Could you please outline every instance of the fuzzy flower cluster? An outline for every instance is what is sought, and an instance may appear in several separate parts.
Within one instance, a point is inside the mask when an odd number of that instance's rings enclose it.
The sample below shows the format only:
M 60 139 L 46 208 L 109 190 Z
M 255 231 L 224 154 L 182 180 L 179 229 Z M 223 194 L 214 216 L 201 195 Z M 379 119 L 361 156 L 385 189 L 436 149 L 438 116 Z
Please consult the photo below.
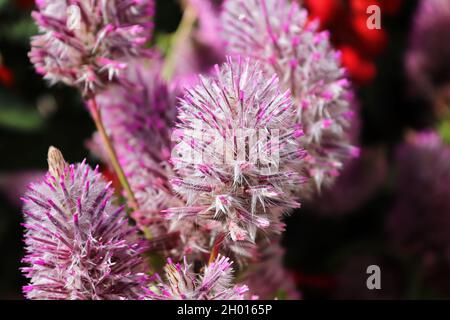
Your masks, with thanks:
M 443 99 L 448 103 L 450 100 L 450 64 L 448 58 L 450 54 L 450 46 L 448 41 L 441 41 L 447 36 L 450 31 L 450 2 L 445 0 L 422 0 L 418 7 L 412 32 L 410 38 L 410 47 L 406 57 L 406 65 L 410 80 L 418 91 L 426 97 L 434 101 Z
M 292 298 L 299 298 L 293 282 L 282 265 L 283 251 L 279 244 L 279 234 L 284 230 L 283 215 L 300 206 L 300 201 L 322 186 L 331 184 L 349 158 L 357 154 L 357 149 L 351 146 L 352 95 L 337 53 L 331 49 L 327 33 L 318 31 L 316 23 L 308 23 L 307 13 L 295 3 L 284 0 L 224 0 L 225 11 L 220 15 L 221 0 L 187 0 L 187 11 L 174 42 L 175 61 L 164 61 L 151 49 L 144 48 L 152 32 L 153 0 L 39 0 L 33 16 L 41 32 L 33 38 L 29 56 L 37 71 L 52 83 L 61 82 L 79 88 L 89 105 L 103 145 L 92 143 L 98 155 L 115 170 L 132 205 L 130 214 L 144 234 L 129 226 L 123 207 L 117 207 L 111 185 L 85 163 L 69 166 L 55 148 L 49 150 L 49 172 L 41 182 L 31 185 L 24 198 L 26 256 L 23 271 L 31 282 L 23 289 L 29 299 L 166 299 L 228 300 L 253 298 L 247 286 L 233 283 L 232 260 L 238 265 L 243 279 L 265 298 L 273 298 L 280 291 Z M 151 262 L 168 257 L 164 280 L 156 274 L 151 284 L 145 273 L 144 250 Z M 225 61 L 225 51 L 217 33 L 226 36 L 229 51 L 233 56 L 211 70 L 211 65 Z M 208 74 L 192 79 L 196 71 Z M 161 78 L 175 76 L 170 84 Z M 185 261 L 176 265 L 171 259 Z M 220 255 L 226 250 L 228 258 Z
M 278 85 L 278 79 L 275 75 L 267 77 L 258 62 L 229 58 L 222 67 L 216 67 L 215 74 L 208 78 L 200 77 L 199 84 L 187 91 L 179 106 L 179 120 L 173 137 L 178 139 L 171 158 L 178 176 L 172 180 L 173 188 L 186 199 L 186 206 L 173 208 L 166 211 L 168 219 L 196 220 L 201 224 L 206 224 L 233 241 L 248 241 L 254 243 L 258 230 L 263 230 L 268 233 L 279 232 L 283 227 L 280 219 L 284 211 L 300 206 L 289 191 L 304 182 L 304 178 L 289 168 L 293 162 L 300 163 L 306 152 L 298 144 L 304 132 L 293 122 L 295 113 L 289 91 L 281 92 Z
M 107 82 L 116 80 L 119 73 L 127 67 L 127 58 L 135 56 L 144 56 L 149 54 L 148 50 L 143 47 L 149 39 L 153 28 L 152 18 L 154 9 L 153 0 L 94 0 L 90 1 L 70 0 L 36 0 L 38 9 L 32 15 L 42 33 L 32 38 L 29 56 L 37 71 L 53 84 L 59 82 L 79 87 L 86 96 L 103 88 Z
M 41 182 L 30 185 L 24 199 L 26 257 L 22 260 L 29 265 L 21 269 L 30 281 L 23 289 L 28 299 L 75 299 L 79 300 L 116 299 L 137 299 L 144 293 L 146 280 L 144 262 L 140 255 L 144 248 L 138 240 L 135 229 L 129 226 L 123 208 L 115 206 L 111 184 L 106 182 L 97 170 L 92 170 L 87 164 L 67 165 L 58 150 L 49 148 L 49 172 Z
M 280 78 L 280 84 L 286 89 L 290 89 L 295 102 L 296 113 L 295 118 L 297 123 L 301 124 L 305 133 L 304 146 L 310 155 L 304 160 L 308 163 L 308 172 L 311 178 L 310 184 L 301 191 L 320 189 L 322 184 L 328 185 L 334 181 L 341 171 L 346 160 L 358 155 L 358 149 L 350 145 L 349 130 L 353 114 L 352 107 L 353 94 L 349 88 L 349 83 L 340 62 L 340 54 L 332 49 L 328 32 L 318 32 L 318 22 L 309 22 L 306 10 L 300 7 L 296 1 L 280 0 L 227 0 L 224 4 L 224 11 L 222 15 L 223 37 L 227 44 L 229 54 L 247 56 L 261 61 L 267 71 L 276 73 Z
M 402 256 L 417 257 L 427 262 L 432 262 L 438 259 L 445 259 L 450 262 L 450 236 L 448 231 L 450 227 L 450 204 L 448 200 L 450 193 L 450 147 L 445 145 L 437 133 L 433 132 L 421 132 L 408 135 L 406 142 L 397 150 L 396 162 L 398 166 L 398 175 L 397 182 L 398 198 L 387 221 L 387 231 L 392 245 Z
M 131 214 L 141 229 L 152 237 L 151 243 L 154 250 L 170 250 L 177 258 L 197 252 L 207 254 L 209 253 L 208 231 L 192 221 L 167 220 L 162 217 L 161 212 L 171 207 L 183 206 L 185 202 L 183 198 L 173 192 L 169 179 L 174 175 L 173 168 L 170 160 L 172 145 L 172 130 L 174 126 L 176 117 L 175 99 L 173 91 L 161 77 L 161 61 L 155 59 L 132 61 L 121 79 L 131 85 L 125 87 L 117 85 L 97 95 L 97 101 L 103 112 L 103 120 L 106 128 L 114 144 L 118 159 L 127 177 L 138 203 L 139 209 Z
M 148 297 L 154 300 L 243 300 L 247 298 L 249 288 L 245 285 L 232 285 L 233 276 L 232 263 L 228 258 L 222 256 L 218 256 L 215 261 L 206 266 L 201 274 L 194 273 L 191 266 L 185 260 L 183 264 L 174 264 L 170 259 L 165 267 L 165 274 L 167 282 L 164 282 L 160 277 L 156 277 L 157 283 L 147 293 Z

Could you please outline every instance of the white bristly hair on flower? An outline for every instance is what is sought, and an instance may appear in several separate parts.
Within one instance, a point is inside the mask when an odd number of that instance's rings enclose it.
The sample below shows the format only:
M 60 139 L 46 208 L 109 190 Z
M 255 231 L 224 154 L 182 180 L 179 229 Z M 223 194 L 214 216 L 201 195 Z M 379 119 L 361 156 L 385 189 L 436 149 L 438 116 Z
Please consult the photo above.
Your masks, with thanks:
M 66 164 L 60 152 L 54 148 L 49 149 L 49 171 L 43 181 L 30 185 L 24 199 L 26 257 L 22 260 L 29 266 L 21 268 L 25 275 L 31 282 L 23 288 L 27 299 L 77 299 L 84 300 L 137 299 L 143 294 L 147 279 L 144 260 L 140 255 L 145 248 L 138 240 L 136 229 L 129 226 L 123 208 L 115 205 L 111 183 L 107 183 L 96 169 L 92 170 L 85 162 L 75 165 Z
M 61 82 L 80 88 L 85 95 L 95 94 L 98 90 L 104 87 L 106 83 L 117 79 L 118 74 L 122 72 L 127 66 L 126 62 L 129 57 L 150 55 L 150 51 L 143 46 L 149 40 L 153 27 L 152 17 L 154 12 L 154 0 L 93 0 L 89 1 L 71 0 L 36 0 L 38 10 L 34 11 L 32 15 L 38 26 L 41 34 L 34 36 L 31 43 L 31 50 L 29 56 L 37 71 L 53 84 Z
M 194 273 L 191 266 L 184 260 L 184 264 L 175 264 L 169 259 L 165 267 L 165 277 L 167 282 L 165 282 L 158 276 L 155 277 L 157 282 L 146 294 L 146 299 L 159 300 L 242 300 L 255 297 L 251 297 L 248 293 L 249 288 L 245 285 L 233 285 L 233 277 L 232 262 L 227 258 L 223 256 L 218 256 L 215 261 L 204 267 L 203 272 L 199 274 Z
M 188 206 L 166 209 L 167 219 L 194 219 L 201 224 L 210 224 L 218 234 L 222 233 L 234 242 L 254 242 L 259 229 L 269 233 L 279 233 L 284 228 L 281 219 L 283 213 L 300 206 L 290 191 L 305 181 L 303 177 L 289 169 L 294 164 L 300 168 L 305 152 L 299 145 L 299 141 L 303 134 L 302 130 L 294 124 L 295 112 L 289 90 L 280 93 L 277 75 L 269 76 L 262 71 L 259 63 L 246 60 L 228 58 L 226 63 L 220 67 L 216 66 L 214 75 L 208 78 L 200 76 L 198 85 L 186 91 L 179 107 L 179 121 L 173 138 L 178 140 L 173 152 L 172 159 L 177 175 L 172 181 L 173 188 L 186 198 Z
M 280 78 L 281 85 L 286 89 L 290 89 L 296 103 L 296 122 L 301 124 L 305 133 L 304 146 L 310 155 L 304 160 L 309 163 L 308 168 L 309 174 L 312 178 L 306 188 L 302 188 L 301 192 L 320 190 L 322 185 L 330 185 L 339 174 L 346 160 L 358 155 L 358 149 L 350 145 L 349 129 L 353 114 L 351 101 L 353 96 L 345 72 L 340 63 L 340 54 L 331 48 L 328 32 L 318 32 L 318 22 L 309 22 L 306 10 L 302 9 L 296 1 L 280 0 L 226 0 L 222 14 L 223 38 L 227 44 L 227 54 L 246 56 L 259 60 L 269 72 L 276 72 Z

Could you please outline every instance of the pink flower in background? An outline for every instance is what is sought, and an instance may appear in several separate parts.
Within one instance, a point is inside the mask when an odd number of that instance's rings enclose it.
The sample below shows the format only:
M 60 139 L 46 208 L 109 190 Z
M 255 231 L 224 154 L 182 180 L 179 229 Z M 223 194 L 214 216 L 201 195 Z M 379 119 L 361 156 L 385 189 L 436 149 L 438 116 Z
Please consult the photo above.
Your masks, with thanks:
M 194 85 L 198 79 L 198 74 L 205 74 L 209 73 L 214 65 L 223 63 L 225 60 L 225 52 L 223 42 L 218 35 L 220 31 L 220 13 L 222 0 L 187 0 L 186 4 L 196 17 L 196 23 L 190 35 L 180 43 L 174 50 L 178 53 L 174 55 L 175 63 L 174 81 L 182 88 Z
M 289 91 L 280 92 L 277 76 L 266 77 L 257 62 L 230 58 L 221 68 L 217 66 L 215 74 L 209 78 L 200 77 L 199 84 L 186 92 L 180 104 L 177 128 L 174 134 L 177 144 L 174 149 L 172 159 L 177 175 L 172 181 L 173 188 L 186 199 L 187 203 L 185 207 L 172 208 L 166 211 L 168 219 L 193 220 L 209 225 L 235 242 L 244 241 L 254 242 L 258 229 L 267 233 L 278 233 L 284 228 L 281 219 L 283 213 L 300 205 L 289 192 L 303 182 L 304 178 L 290 169 L 290 165 L 295 162 L 300 166 L 306 152 L 298 145 L 303 132 L 293 121 L 294 112 Z
M 130 62 L 128 70 L 122 76 L 122 82 L 127 82 L 127 86 L 116 85 L 98 95 L 97 102 L 103 112 L 102 116 L 105 127 L 112 140 L 120 163 L 134 192 L 140 208 L 149 211 L 157 211 L 177 201 L 172 192 L 168 177 L 172 175 L 169 161 L 172 147 L 171 134 L 176 118 L 175 97 L 160 76 L 161 62 L 156 59 L 149 60 L 141 59 Z
M 41 179 L 45 176 L 45 172 L 36 170 L 31 170 L 27 171 L 23 171 L 11 173 L 0 173 L 0 193 L 3 193 L 11 203 L 20 207 L 22 203 L 19 198 L 25 193 L 27 189 L 27 185 L 34 181 Z
M 418 258 L 426 264 L 432 264 L 440 260 L 450 261 L 450 232 L 450 204 L 449 200 L 450 192 L 450 147 L 445 144 L 436 132 L 429 132 L 411 133 L 404 144 L 399 147 L 396 154 L 397 176 L 396 188 L 397 192 L 397 200 L 387 220 L 386 228 L 391 245 L 401 256 Z
M 406 67 L 410 81 L 418 92 L 438 105 L 442 103 L 446 109 L 450 100 L 450 65 L 448 57 L 450 56 L 450 46 L 447 41 L 443 41 L 447 36 L 450 31 L 450 2 L 446 0 L 422 0 L 419 4 L 410 38 L 410 47 L 406 57 Z
M 39 28 L 41 34 L 32 38 L 29 56 L 38 73 L 43 75 L 52 84 L 59 82 L 78 87 L 87 95 L 102 89 L 107 82 L 117 80 L 117 76 L 127 67 L 127 61 L 128 57 L 149 55 L 149 50 L 144 48 L 151 35 L 153 27 L 152 17 L 154 12 L 154 5 L 153 0 L 132 1 L 126 0 L 79 1 L 75 0 L 37 0 L 38 11 L 33 12 L 33 16 Z
M 340 173 L 347 160 L 358 155 L 358 149 L 351 145 L 349 132 L 353 116 L 352 103 L 353 94 L 340 60 L 340 54 L 332 49 L 328 32 L 319 32 L 317 23 L 309 22 L 306 10 L 302 9 L 294 0 L 291 4 L 288 0 L 227 0 L 224 4 L 224 11 L 222 17 L 223 29 L 223 39 L 227 42 L 228 53 L 252 57 L 260 61 L 269 73 L 275 72 L 280 77 L 280 83 L 284 89 L 290 89 L 295 102 L 295 121 L 301 124 L 305 133 L 304 146 L 309 155 L 305 160 L 308 164 L 308 173 L 312 178 L 307 186 L 310 191 L 321 188 L 321 186 L 331 184 Z
M 129 226 L 123 207 L 116 207 L 111 184 L 106 182 L 97 170 L 92 170 L 85 162 L 75 165 L 67 165 L 58 150 L 49 148 L 49 172 L 42 181 L 30 185 L 24 198 L 25 232 L 26 255 L 23 260 L 28 266 L 21 268 L 25 275 L 31 282 L 23 288 L 27 299 L 95 299 L 136 299 L 143 294 L 146 279 L 144 261 L 140 255 L 144 249 L 139 240 L 135 229 Z
M 157 276 L 156 279 L 159 282 L 147 292 L 147 298 L 155 300 L 243 300 L 249 298 L 248 287 L 244 285 L 232 285 L 233 277 L 232 262 L 227 258 L 222 256 L 218 256 L 215 261 L 206 266 L 201 274 L 194 273 L 191 266 L 185 260 L 183 264 L 174 264 L 170 259 L 165 267 L 165 272 L 166 282 Z
M 175 257 L 180 258 L 184 255 L 196 257 L 200 254 L 209 254 L 209 226 L 201 226 L 193 221 L 166 220 L 161 213 L 170 207 L 181 207 L 185 206 L 185 200 L 173 191 L 169 180 L 174 174 L 172 165 L 169 161 L 173 144 L 171 137 L 176 118 L 175 95 L 173 91 L 161 77 L 161 61 L 156 59 L 147 60 L 141 59 L 130 62 L 128 70 L 121 76 L 121 81 L 127 83 L 126 87 L 118 85 L 113 86 L 97 96 L 97 101 L 103 112 L 103 120 L 106 128 L 113 142 L 120 163 L 126 175 L 137 200 L 140 209 L 131 214 L 141 229 L 152 238 L 149 245 L 156 250 L 163 250 L 171 253 Z M 93 137 L 94 151 L 102 158 L 106 158 Z

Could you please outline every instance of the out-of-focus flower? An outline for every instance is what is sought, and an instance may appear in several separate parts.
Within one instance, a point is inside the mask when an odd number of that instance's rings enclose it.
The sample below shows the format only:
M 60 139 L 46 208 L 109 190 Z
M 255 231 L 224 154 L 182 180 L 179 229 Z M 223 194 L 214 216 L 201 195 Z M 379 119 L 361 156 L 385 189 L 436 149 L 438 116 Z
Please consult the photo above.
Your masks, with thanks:
M 185 207 L 172 208 L 166 211 L 168 219 L 191 219 L 213 226 L 219 222 L 215 229 L 224 234 L 234 241 L 247 241 L 254 242 L 258 229 L 270 233 L 282 231 L 283 226 L 280 219 L 285 211 L 300 206 L 290 191 L 304 182 L 304 178 L 290 169 L 293 164 L 301 165 L 305 152 L 298 144 L 303 132 L 294 122 L 295 113 L 289 91 L 281 93 L 278 84 L 278 78 L 274 75 L 268 77 L 262 70 L 258 62 L 229 58 L 221 68 L 217 67 L 214 76 L 208 78 L 200 77 L 200 84 L 187 91 L 179 106 L 179 118 L 178 127 L 174 135 L 177 140 L 172 159 L 178 176 L 172 180 L 173 188 L 186 198 L 187 203 Z
M 362 148 L 361 158 L 356 159 L 352 159 L 338 178 L 335 184 L 325 189 L 319 194 L 312 198 L 309 204 L 315 212 L 331 216 L 338 214 L 348 213 L 360 207 L 375 194 L 386 180 L 388 172 L 388 165 L 384 149 L 381 147 Z
M 298 2 L 302 2 L 309 11 L 311 18 L 316 18 L 320 20 L 321 26 L 326 27 L 330 27 L 333 23 L 336 17 L 345 14 L 346 4 L 341 0 L 306 0 Z
M 9 68 L 4 65 L 1 65 L 0 63 L 0 83 L 9 88 L 10 87 L 12 87 L 14 83 L 14 76 L 12 72 Z
M 351 107 L 352 93 L 349 89 L 350 85 L 340 64 L 340 54 L 331 48 L 328 32 L 318 32 L 318 23 L 308 21 L 308 13 L 295 2 L 290 3 L 286 0 L 227 0 L 224 5 L 224 13 L 222 19 L 224 27 L 224 38 L 227 42 L 230 53 L 252 57 L 262 61 L 266 70 L 277 73 L 283 88 L 290 89 L 295 100 L 297 123 L 301 124 L 305 133 L 305 148 L 309 154 L 305 160 L 308 164 L 308 173 L 312 178 L 308 187 L 313 190 L 332 183 L 342 170 L 345 161 L 357 155 L 358 149 L 350 145 L 350 138 L 348 132 L 353 114 Z
M 143 294 L 146 278 L 143 260 L 140 256 L 144 247 L 139 243 L 135 229 L 129 226 L 123 208 L 114 206 L 113 191 L 97 170 L 92 170 L 85 162 L 75 165 L 67 165 L 58 149 L 49 148 L 49 171 L 43 181 L 30 185 L 24 199 L 26 257 L 22 260 L 30 266 L 21 268 L 31 283 L 23 288 L 28 299 L 137 299 Z
M 195 8 L 199 23 L 197 33 L 198 38 L 202 41 L 209 44 L 216 49 L 219 50 L 223 48 L 223 43 L 218 35 L 221 29 L 220 22 L 220 17 L 221 7 L 224 0 L 187 0 L 187 3 Z
M 243 282 L 249 286 L 252 290 L 252 293 L 256 295 L 261 299 L 268 300 L 276 298 L 297 300 L 301 297 L 296 287 L 294 276 L 284 267 L 283 262 L 285 251 L 281 246 L 278 237 L 272 241 L 267 242 L 260 246 L 260 252 L 255 263 L 249 265 L 248 269 L 245 274 Z
M 26 191 L 28 183 L 29 184 L 33 181 L 37 181 L 44 177 L 45 172 L 37 170 L 33 171 L 23 171 L 12 173 L 0 173 L 0 193 L 3 193 L 11 203 L 19 207 L 21 204 L 20 198 Z
M 319 19 L 321 29 L 328 29 L 331 33 L 331 40 L 334 45 L 342 51 L 342 63 L 347 69 L 353 81 L 360 85 L 366 85 L 373 81 L 376 75 L 375 58 L 383 52 L 388 42 L 388 34 L 383 26 L 379 29 L 368 29 L 367 24 L 369 16 L 372 12 L 367 13 L 367 9 L 373 5 L 379 6 L 381 13 L 381 17 L 396 15 L 400 10 L 403 0 L 392 0 L 388 1 L 380 0 L 304 0 L 305 7 L 309 10 L 311 20 L 315 19 Z
M 225 52 L 223 42 L 219 36 L 220 28 L 220 9 L 222 0 L 187 0 L 186 4 L 196 17 L 196 23 L 189 36 L 176 46 L 177 53 L 175 57 L 175 69 L 174 80 L 178 83 L 180 87 L 189 87 L 196 84 L 197 75 L 209 73 L 214 65 L 223 63 L 225 60 Z
M 128 70 L 121 76 L 122 82 L 127 82 L 127 86 L 116 85 L 101 93 L 97 97 L 97 103 L 103 111 L 103 121 L 107 131 L 114 145 L 119 162 L 125 173 L 141 210 L 131 213 L 139 227 L 145 231 L 150 232 L 157 241 L 162 241 L 161 236 L 169 239 L 168 234 L 169 223 L 161 217 L 160 211 L 169 207 L 179 205 L 180 200 L 174 195 L 168 177 L 172 175 L 172 167 L 169 162 L 172 145 L 171 134 L 176 117 L 175 98 L 165 82 L 160 76 L 161 64 L 159 60 L 153 59 L 149 60 L 139 59 L 129 63 Z M 107 157 L 98 141 L 99 137 L 95 136 L 90 144 L 94 152 L 107 162 Z
M 23 10 L 29 10 L 34 7 L 35 1 L 36 0 L 17 0 L 15 1 L 18 7 Z
M 126 86 L 113 86 L 97 96 L 97 103 L 103 111 L 102 118 L 108 133 L 113 143 L 120 163 L 135 194 L 139 207 L 149 210 L 168 207 L 166 206 L 174 199 L 168 179 L 171 169 L 169 162 L 172 147 L 171 134 L 176 118 L 175 98 L 170 91 L 160 75 L 161 66 L 159 60 L 144 60 L 140 59 L 130 63 L 127 71 L 121 79 L 130 85 Z
M 364 57 L 358 50 L 351 46 L 347 45 L 343 45 L 339 47 L 342 55 L 342 62 L 343 64 L 351 75 L 353 80 L 362 85 L 370 83 L 375 77 L 377 72 L 376 67 L 374 62 Z
M 419 3 L 412 32 L 410 36 L 410 47 L 406 57 L 406 65 L 409 77 L 415 91 L 416 90 L 439 106 L 443 104 L 447 106 L 450 102 L 450 63 L 448 58 L 450 55 L 450 46 L 448 41 L 441 41 L 447 36 L 450 31 L 450 2 L 445 0 L 426 0 Z
M 367 7 L 374 5 L 380 7 L 382 13 L 389 15 L 393 15 L 397 13 L 401 8 L 402 4 L 404 0 L 387 0 L 389 1 L 383 0 L 349 0 L 350 8 L 355 14 L 362 15 L 367 13 Z M 343 1 L 339 0 L 337 1 Z
M 392 247 L 403 256 L 419 258 L 424 262 L 430 264 L 441 259 L 450 260 L 450 214 L 450 204 L 448 200 L 450 195 L 450 147 L 445 145 L 439 136 L 433 132 L 423 132 L 419 133 L 411 133 L 404 144 L 399 147 L 396 157 L 398 175 L 396 188 L 398 193 L 397 201 L 387 220 L 387 230 Z
M 153 25 L 152 19 L 154 8 L 154 0 L 131 1 L 125 0 L 80 1 L 76 0 L 37 0 L 38 11 L 34 11 L 32 15 L 40 29 L 41 34 L 32 38 L 31 49 L 29 56 L 38 73 L 43 75 L 52 84 L 59 82 L 78 87 L 87 95 L 95 93 L 104 87 L 107 82 L 117 80 L 117 76 L 127 67 L 127 61 L 128 57 L 148 55 L 149 51 L 144 46 L 151 36 Z
M 165 269 L 166 282 L 163 282 L 161 278 L 156 275 L 157 284 L 148 290 L 147 298 L 157 300 L 243 300 L 249 297 L 247 285 L 233 285 L 233 274 L 232 263 L 228 258 L 219 255 L 215 261 L 206 266 L 201 274 L 194 273 L 191 266 L 185 260 L 183 264 L 175 264 L 169 259 Z
M 14 85 L 14 76 L 10 68 L 3 64 L 3 58 L 1 54 L 0 55 L 0 83 L 6 87 L 10 88 L 11 87 Z
M 151 237 L 150 245 L 152 249 L 170 251 L 173 256 L 180 258 L 184 255 L 194 258 L 201 254 L 208 254 L 210 249 L 209 236 L 210 228 L 206 225 L 201 226 L 193 221 L 168 220 L 163 218 L 162 211 L 172 207 L 181 207 L 185 205 L 185 200 L 173 192 L 169 179 L 174 174 L 172 165 L 169 161 L 173 144 L 171 135 L 176 117 L 175 96 L 171 89 L 161 77 L 161 62 L 155 59 L 147 60 L 140 59 L 130 63 L 127 71 L 121 76 L 122 82 L 127 82 L 127 86 L 116 85 L 104 91 L 97 96 L 97 101 L 103 112 L 103 121 L 113 143 L 120 163 L 127 177 L 139 205 L 139 210 L 131 214 L 141 229 Z M 89 144 L 92 151 L 108 163 L 108 158 L 98 141 L 99 137 L 95 136 Z

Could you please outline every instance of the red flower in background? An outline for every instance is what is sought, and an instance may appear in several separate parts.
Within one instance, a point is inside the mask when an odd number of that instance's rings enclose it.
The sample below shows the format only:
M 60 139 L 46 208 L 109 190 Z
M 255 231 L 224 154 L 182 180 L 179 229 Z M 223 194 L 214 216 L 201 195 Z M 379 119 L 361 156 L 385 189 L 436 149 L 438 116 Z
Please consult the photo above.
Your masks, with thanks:
M 376 68 L 374 59 L 384 51 L 388 41 L 388 33 L 383 29 L 371 29 L 367 28 L 367 20 L 369 16 L 366 11 L 370 5 L 379 5 L 382 15 L 394 15 L 400 10 L 403 0 L 304 0 L 305 4 L 309 11 L 312 19 L 319 19 L 321 23 L 321 28 L 331 30 L 333 44 L 342 51 L 342 59 L 343 63 L 347 68 L 349 73 L 355 82 L 361 85 L 369 84 L 376 77 Z
M 0 84 L 6 87 L 10 88 L 13 86 L 14 82 L 14 76 L 12 72 L 7 66 L 3 65 L 0 62 Z
M 23 10 L 28 10 L 34 7 L 35 1 L 36 0 L 16 0 L 16 3 L 19 8 Z

